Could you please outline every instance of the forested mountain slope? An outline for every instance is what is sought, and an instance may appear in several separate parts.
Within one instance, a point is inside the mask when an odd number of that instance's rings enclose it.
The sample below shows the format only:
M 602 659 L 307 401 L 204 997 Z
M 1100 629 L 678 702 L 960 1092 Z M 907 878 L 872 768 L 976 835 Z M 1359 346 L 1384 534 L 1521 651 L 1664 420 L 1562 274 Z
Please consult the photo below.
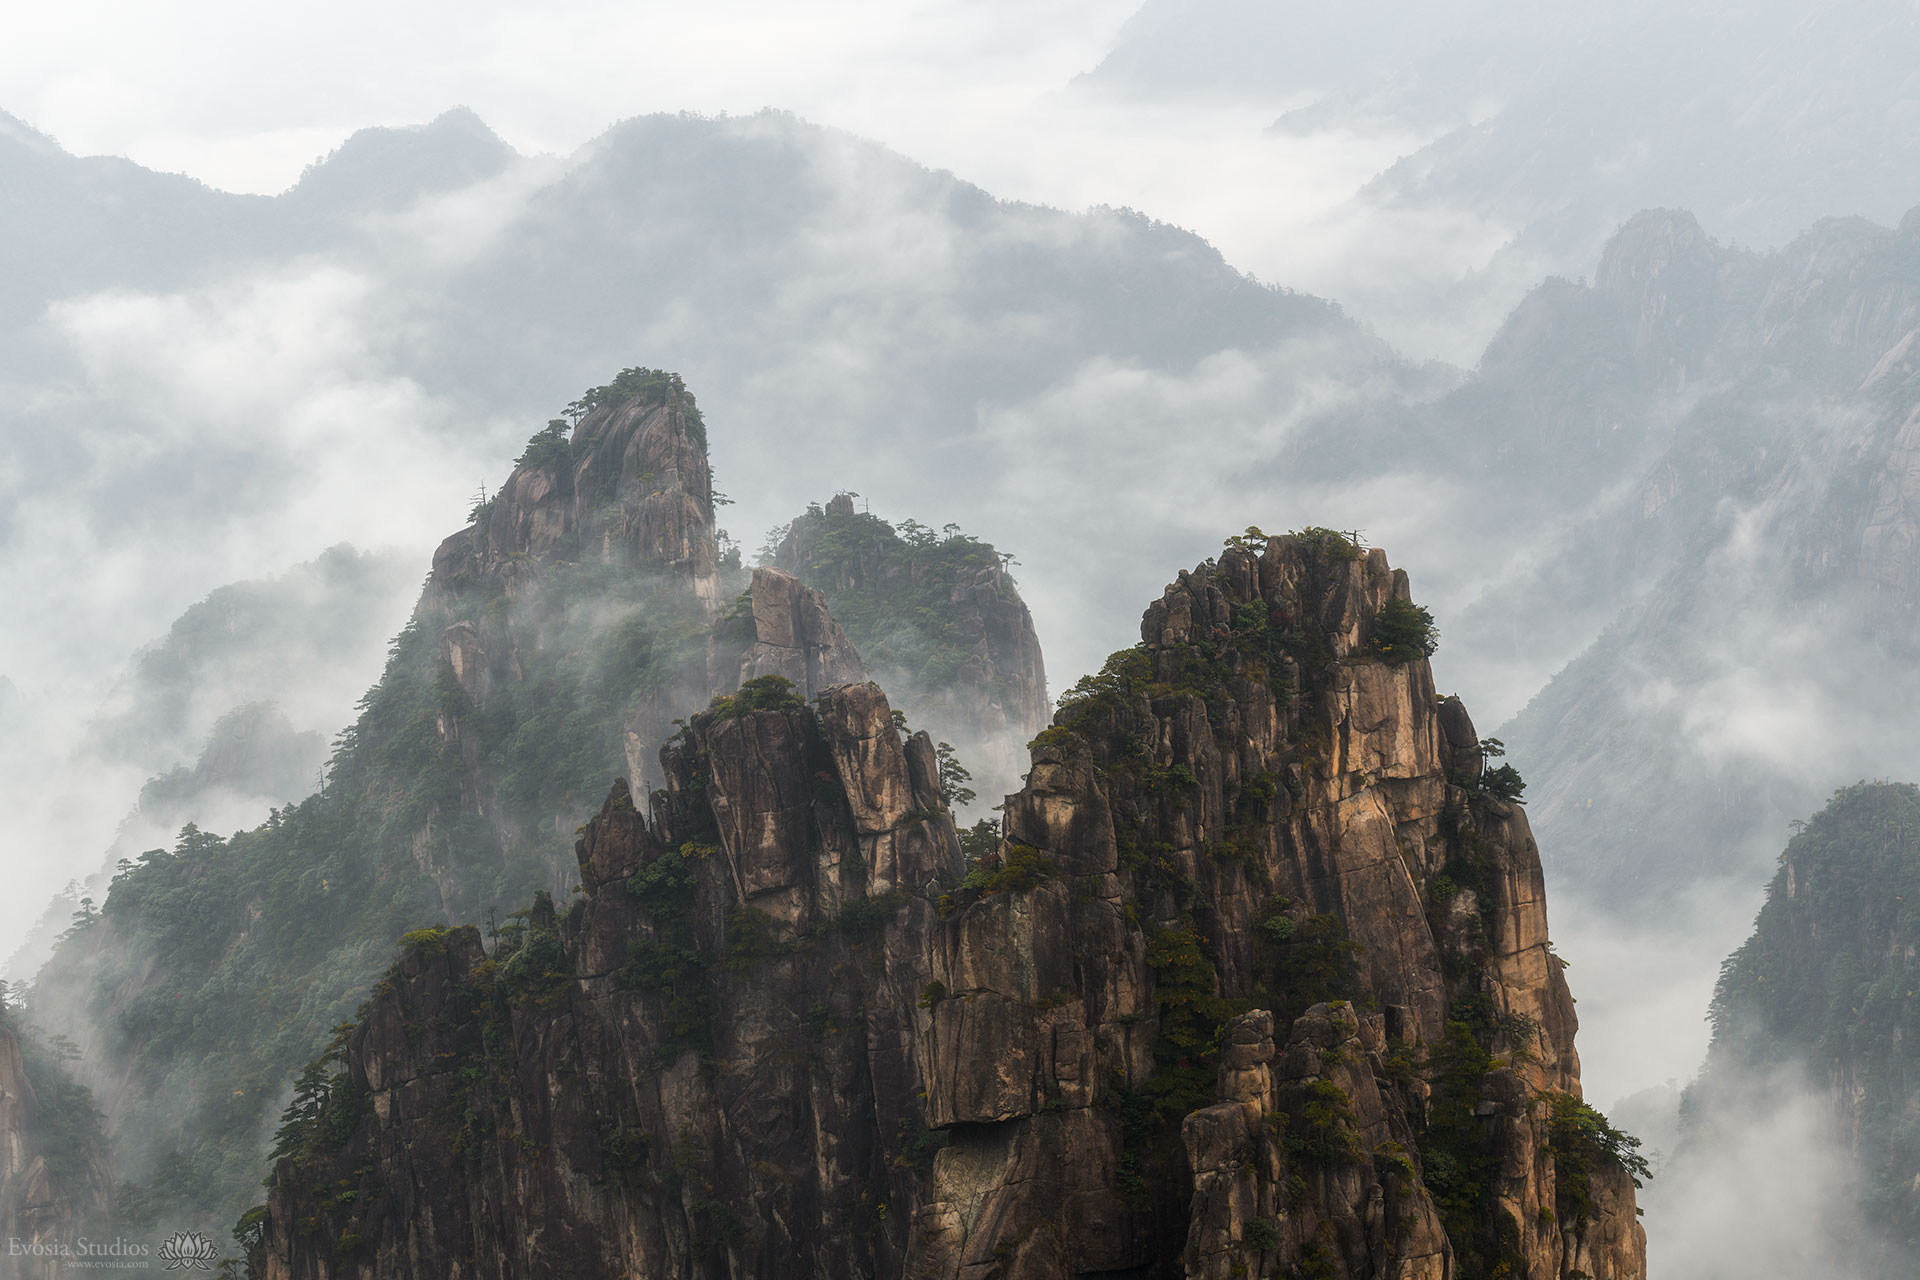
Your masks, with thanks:
M 1920 1078 L 1914 1067 L 1920 937 L 1920 791 L 1910 784 L 1862 783 L 1842 789 L 1788 842 L 1751 936 L 1725 963 L 1713 1004 L 1714 1040 L 1703 1072 L 1686 1093 L 1686 1137 L 1671 1170 L 1677 1180 L 1710 1175 L 1749 1131 L 1810 1096 L 1821 1139 L 1838 1147 L 1845 1161 L 1828 1195 L 1836 1208 L 1804 1224 L 1804 1264 L 1888 1280 L 1912 1275 L 1920 1262 Z

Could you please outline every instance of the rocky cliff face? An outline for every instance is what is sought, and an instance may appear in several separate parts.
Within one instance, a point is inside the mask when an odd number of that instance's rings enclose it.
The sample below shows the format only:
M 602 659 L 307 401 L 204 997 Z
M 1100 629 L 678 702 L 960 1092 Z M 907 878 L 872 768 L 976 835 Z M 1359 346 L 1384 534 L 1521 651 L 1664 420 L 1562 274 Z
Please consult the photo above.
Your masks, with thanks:
M 65 1273 L 78 1237 L 102 1224 L 110 1202 L 109 1181 L 89 1097 L 42 1057 L 30 1071 L 31 1052 L 22 1039 L 10 1010 L 0 999 L 0 1258 L 0 1272 L 20 1280 L 47 1280 Z
M 472 928 L 417 933 L 333 1059 L 330 1082 L 295 1105 L 254 1256 L 275 1280 L 327 1276 L 1188 1276 L 1643 1277 L 1627 1142 L 1580 1102 L 1572 1002 L 1548 941 L 1539 861 L 1523 812 L 1480 790 L 1480 748 L 1464 708 L 1434 695 L 1423 619 L 1382 553 L 1312 531 L 1239 545 L 1181 578 L 1145 614 L 1142 641 L 1066 696 L 1005 813 L 1004 839 L 963 863 L 927 736 L 903 739 L 877 686 L 830 688 L 813 710 L 764 681 L 698 715 L 662 755 L 667 782 L 640 809 L 619 785 L 575 848 L 585 893 L 562 914 L 543 899 L 492 944 Z
M 937 737 L 951 740 L 976 768 L 983 793 L 996 796 L 1016 788 L 1027 763 L 1020 746 L 1045 727 L 1049 710 L 1043 657 L 1032 619 L 996 549 L 949 526 L 941 535 L 908 520 L 897 527 L 854 507 L 852 495 L 841 494 L 792 521 L 777 545 L 773 564 L 818 589 L 867 657 L 868 664 L 912 723 L 927 725 Z

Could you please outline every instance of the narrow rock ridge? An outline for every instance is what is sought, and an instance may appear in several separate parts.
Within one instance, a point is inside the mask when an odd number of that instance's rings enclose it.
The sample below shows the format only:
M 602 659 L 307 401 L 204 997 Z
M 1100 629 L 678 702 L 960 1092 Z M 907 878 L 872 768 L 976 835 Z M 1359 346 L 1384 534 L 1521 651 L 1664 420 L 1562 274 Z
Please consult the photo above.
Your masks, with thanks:
M 1066 1275 L 1445 1277 L 1500 1269 L 1536 1280 L 1643 1280 L 1644 1252 L 1628 1169 L 1580 1135 L 1606 1132 L 1580 1102 L 1572 1001 L 1549 943 L 1538 856 L 1522 810 L 1482 788 L 1479 744 L 1464 708 L 1436 696 L 1405 575 L 1333 533 L 1246 540 L 1180 578 L 1145 614 L 1142 642 L 1065 696 L 1054 726 L 1035 739 L 1027 785 L 1007 801 L 1001 843 L 963 862 L 928 737 L 903 739 L 877 686 L 830 687 L 814 709 L 760 687 L 698 714 L 661 755 L 667 781 L 641 812 L 619 784 L 576 848 L 584 893 L 562 917 L 543 901 L 489 952 L 474 929 L 416 934 L 346 1044 L 326 1123 L 276 1166 L 258 1265 L 277 1280 L 335 1276 L 1048 1277 Z

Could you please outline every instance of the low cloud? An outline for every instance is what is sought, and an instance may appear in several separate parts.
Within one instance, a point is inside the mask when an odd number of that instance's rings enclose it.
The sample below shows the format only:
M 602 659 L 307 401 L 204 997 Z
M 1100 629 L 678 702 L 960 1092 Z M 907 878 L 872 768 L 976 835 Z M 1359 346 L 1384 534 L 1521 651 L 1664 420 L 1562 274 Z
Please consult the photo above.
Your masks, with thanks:
M 1725 1113 L 1693 1119 L 1679 1149 L 1641 1196 L 1648 1235 L 1649 1280 L 1803 1280 L 1808 1277 L 1854 1280 L 1881 1273 L 1864 1263 L 1875 1252 L 1859 1210 L 1859 1192 L 1850 1154 L 1835 1129 L 1833 1101 L 1796 1071 L 1787 1070 L 1720 1083 L 1731 1091 L 1724 1099 Z

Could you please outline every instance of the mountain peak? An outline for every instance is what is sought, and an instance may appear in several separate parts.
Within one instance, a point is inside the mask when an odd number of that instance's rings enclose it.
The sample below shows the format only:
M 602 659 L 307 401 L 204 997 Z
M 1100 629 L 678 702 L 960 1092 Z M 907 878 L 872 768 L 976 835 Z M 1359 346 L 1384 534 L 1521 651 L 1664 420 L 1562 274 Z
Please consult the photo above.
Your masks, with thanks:
M 1716 246 L 1690 211 L 1673 209 L 1647 209 L 1628 219 L 1608 242 L 1602 254 L 1595 277 L 1595 287 L 1601 292 L 1629 299 L 1649 289 L 1711 274 L 1716 264 Z
M 943 753 L 926 732 L 909 732 L 876 683 L 830 685 L 811 704 L 770 669 L 688 718 L 658 754 L 665 785 L 643 794 L 617 781 L 573 848 L 581 892 L 563 916 L 539 893 L 515 930 L 417 929 L 359 1017 L 313 1070 L 289 1119 L 251 1261 L 288 1280 L 337 1275 L 346 1256 L 379 1274 L 443 1274 L 492 1240 L 539 1242 L 481 1275 L 956 1276 L 1379 1274 L 1371 1240 L 1460 1273 L 1644 1275 L 1644 1237 L 1634 1214 L 1632 1142 L 1580 1100 L 1573 1001 L 1550 946 L 1537 849 L 1513 791 L 1500 792 L 1465 709 L 1434 692 L 1431 622 L 1383 551 L 1313 528 L 1273 539 L 1252 530 L 1166 588 L 1143 616 L 1142 640 L 1063 696 L 1000 820 L 956 829 Z M 799 581 L 762 570 L 749 611 L 760 646 L 793 651 Z
M 37 154 L 48 157 L 58 157 L 66 154 L 55 139 L 7 112 L 0 111 L 0 140 L 17 144 Z
M 423 125 L 371 127 L 359 130 L 328 155 L 310 165 L 286 197 L 338 206 L 396 207 L 423 196 L 456 189 L 496 176 L 520 157 L 469 108 L 458 105 Z

